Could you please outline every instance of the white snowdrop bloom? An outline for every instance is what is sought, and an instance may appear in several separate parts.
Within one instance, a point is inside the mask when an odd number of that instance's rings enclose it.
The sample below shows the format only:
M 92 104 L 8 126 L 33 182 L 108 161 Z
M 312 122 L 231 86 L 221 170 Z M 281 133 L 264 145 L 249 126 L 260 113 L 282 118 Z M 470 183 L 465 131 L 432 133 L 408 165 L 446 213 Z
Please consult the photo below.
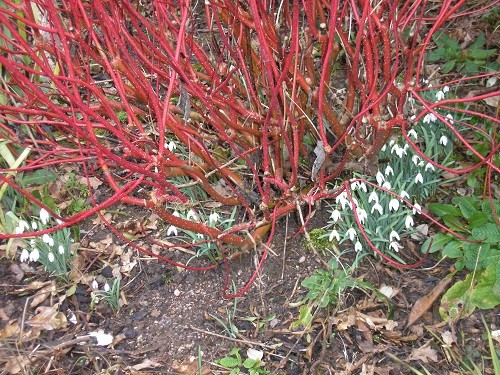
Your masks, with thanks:
M 59 255 L 60 253 L 61 255 L 65 253 L 65 249 L 64 249 L 63 245 L 59 245 L 58 248 Z
M 22 228 L 23 232 L 26 230 L 28 231 L 30 230 L 30 226 L 29 225 L 26 221 L 22 220 L 20 220 L 18 226 Z
M 392 147 L 395 143 L 395 142 L 392 138 L 389 143 L 389 147 Z
M 110 345 L 113 341 L 113 335 L 104 333 L 104 331 L 103 330 L 99 330 L 95 332 L 90 332 L 89 335 L 96 338 L 98 347 L 99 346 L 105 346 Z
M 219 221 L 220 215 L 216 212 L 212 212 L 209 216 L 209 222 L 213 223 L 217 223 Z
M 399 207 L 399 200 L 394 198 L 390 200 L 389 205 L 389 211 L 397 211 Z
M 24 227 L 18 225 L 18 227 L 17 225 L 14 229 L 14 234 L 22 234 L 24 231 Z
M 448 143 L 448 138 L 444 135 L 442 135 L 439 140 L 439 144 L 444 145 L 442 146 L 446 146 Z
M 349 238 L 352 242 L 356 236 L 356 230 L 354 228 L 350 228 L 346 231 L 346 234 Z
M 50 262 L 54 262 L 55 258 L 53 253 L 50 251 L 49 250 L 47 257 L 48 257 L 48 261 Z
M 414 183 L 423 183 L 423 177 L 421 173 L 419 172 L 416 176 L 414 181 L 416 182 Z
M 392 187 L 390 182 L 389 181 L 385 181 L 382 185 L 382 187 L 388 190 L 392 189 L 390 188 Z
M 173 214 L 173 216 L 178 217 L 180 217 L 180 213 L 178 211 L 174 211 Z
M 105 292 L 109 292 L 110 288 L 109 284 L 106 282 L 103 287 L 103 289 Z
M 391 241 L 391 242 L 395 239 L 399 241 L 400 239 L 400 237 L 398 233 L 394 230 L 392 230 L 389 235 L 389 241 Z
M 359 207 L 356 210 L 357 215 L 359 220 L 361 224 L 364 224 L 365 220 L 367 217 L 367 212 L 363 209 Z
M 415 130 L 414 129 L 410 129 L 412 130 L 408 131 L 408 133 L 407 133 L 410 138 L 411 135 L 412 139 L 413 137 L 415 141 L 416 140 L 418 139 L 418 136 Z
M 42 235 L 42 241 L 52 247 L 54 245 L 54 241 L 52 237 L 48 234 L 47 233 Z
M 98 282 L 94 279 L 92 282 L 91 287 L 93 290 L 97 290 L 98 288 Z
M 31 263 L 31 261 L 35 262 L 39 260 L 39 255 L 40 257 L 39 250 L 36 248 L 34 248 L 31 252 L 29 256 L 29 260 Z
M 389 247 L 391 249 L 395 252 L 399 252 L 399 244 L 396 242 L 390 242 Z
M 362 249 L 362 245 L 358 240 L 355 244 L 354 248 L 356 252 L 360 252 Z
M 338 209 L 334 209 L 336 210 L 332 211 L 331 218 L 332 218 L 334 222 L 336 222 L 341 219 L 341 214 L 339 210 Z
M 263 351 L 254 349 L 253 348 L 249 348 L 248 350 L 247 348 L 247 357 L 252 360 L 257 361 L 261 361 L 263 357 Z
M 418 214 L 416 213 L 421 213 L 421 207 L 418 203 L 414 203 L 413 211 L 413 215 Z
M 378 202 L 376 203 L 372 206 L 371 212 L 373 215 L 374 211 L 378 211 L 381 216 L 383 213 L 383 208 Z
M 407 229 L 411 227 L 413 227 L 414 223 L 413 217 L 411 215 L 407 215 L 405 221 L 405 226 Z
M 55 218 L 57 219 L 55 219 L 57 224 L 59 225 L 63 224 L 63 221 L 59 219 Z
M 400 148 L 401 147 L 397 144 L 394 144 L 391 149 L 391 154 L 395 153 L 398 154 L 398 152 Z
M 171 152 L 173 152 L 176 148 L 177 147 L 175 142 L 171 140 L 170 142 L 169 140 L 169 142 L 165 144 L 165 147 Z
M 401 159 L 403 156 L 403 154 L 407 154 L 407 153 L 405 149 L 406 148 L 401 147 L 400 148 L 396 150 L 396 155 Z
M 434 122 L 438 119 L 436 117 L 433 113 L 429 113 L 424 116 L 423 123 L 429 123 L 429 124 Z
M 204 235 L 201 233 L 197 233 L 196 236 L 201 239 L 204 239 Z
M 435 167 L 429 162 L 428 162 L 425 167 L 425 171 L 429 170 L 429 169 L 433 171 L 435 171 Z
M 420 161 L 420 157 L 417 155 L 413 155 L 411 159 L 414 164 L 418 166 L 418 165 Z
M 29 258 L 30 254 L 28 250 L 27 249 L 23 249 L 20 256 L 20 262 L 26 262 Z
M 336 197 L 336 203 L 338 204 L 340 203 L 342 209 L 345 209 L 346 205 L 350 204 L 349 205 L 351 206 L 350 202 L 347 198 L 347 192 L 344 191 Z
M 379 199 L 377 194 L 375 190 L 371 192 L 368 198 L 368 202 L 371 203 L 373 201 L 377 203 L 379 202 Z
M 359 182 L 357 181 L 353 181 L 355 182 L 351 182 L 350 186 L 351 190 L 357 190 L 355 189 L 359 187 Z
M 452 115 L 450 114 L 448 114 L 444 117 L 446 117 L 447 120 L 448 118 L 449 123 L 453 125 L 454 119 Z
M 385 176 L 394 175 L 394 173 L 393 169 L 390 165 L 386 165 L 388 166 L 385 169 Z
M 192 220 L 196 221 L 197 216 L 195 211 L 192 209 L 190 209 L 187 214 L 186 219 L 189 220 L 194 219 Z
M 363 182 L 362 181 L 359 185 L 359 189 L 365 193 L 367 192 L 367 187 L 365 183 Z
M 436 96 L 436 100 L 439 101 L 443 100 L 445 96 L 445 93 L 444 92 L 440 90 L 441 91 L 437 91 L 435 95 Z
M 39 215 L 41 222 L 45 225 L 47 224 L 49 219 L 50 219 L 50 215 L 49 215 L 48 211 L 43 208 L 41 208 Z
M 383 172 L 378 171 L 376 175 L 376 177 L 377 183 L 380 187 L 385 180 L 385 178 L 383 174 L 381 173 Z
M 442 90 L 443 92 L 444 93 L 450 92 L 448 91 L 450 90 L 449 86 L 444 86 Z
M 329 241 L 331 242 L 335 238 L 337 241 L 338 243 L 340 240 L 340 235 L 337 230 L 333 229 L 335 230 L 332 230 L 329 236 Z
M 37 230 L 38 229 L 38 225 L 34 220 L 31 224 L 31 226 L 33 230 Z
M 387 148 L 387 146 L 385 143 L 381 149 L 382 152 L 385 152 Z
M 400 196 L 404 199 L 408 199 L 410 198 L 408 193 L 404 190 L 402 190 L 400 194 Z
M 170 225 L 167 230 L 167 236 L 169 236 L 173 234 L 173 235 L 177 236 L 178 232 L 176 227 L 172 225 Z

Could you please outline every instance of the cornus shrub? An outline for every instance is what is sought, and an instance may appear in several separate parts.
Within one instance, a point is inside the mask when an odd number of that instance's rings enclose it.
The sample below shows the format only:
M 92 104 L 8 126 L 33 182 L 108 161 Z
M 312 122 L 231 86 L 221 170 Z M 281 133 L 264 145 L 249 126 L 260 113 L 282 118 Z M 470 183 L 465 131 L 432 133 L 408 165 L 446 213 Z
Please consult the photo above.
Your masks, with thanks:
M 4 0 L 0 9 L 0 61 L 2 77 L 0 92 L 0 136 L 14 155 L 31 150 L 22 167 L 3 169 L 0 180 L 39 207 L 43 207 L 62 223 L 43 231 L 0 235 L 4 238 L 38 235 L 70 226 L 115 205 L 152 211 L 166 223 L 165 236 L 186 235 L 192 240 L 182 246 L 197 248 L 213 244 L 228 267 L 230 249 L 250 249 L 262 240 L 271 243 L 278 218 L 302 207 L 309 213 L 317 202 L 343 194 L 354 205 L 350 182 L 342 183 L 343 171 L 376 175 L 378 153 L 393 135 L 401 134 L 413 152 L 432 167 L 463 175 L 484 167 L 488 194 L 492 174 L 499 171 L 492 158 L 499 149 L 494 130 L 500 120 L 483 102 L 500 94 L 496 88 L 483 85 L 497 73 L 489 71 L 477 76 L 445 75 L 426 69 L 425 56 L 434 46 L 433 37 L 446 23 L 497 6 L 498 0 L 474 7 L 464 1 L 338 1 L 316 0 L 291 1 L 253 0 L 159 1 L 77 0 Z M 93 206 L 65 218 L 17 180 L 21 174 L 59 166 L 70 166 L 86 177 Z M 408 135 L 416 123 L 445 127 L 446 140 L 470 155 L 472 162 L 466 165 L 444 166 L 442 160 L 429 157 L 423 145 Z M 231 220 L 222 218 L 221 206 L 238 207 Z M 174 263 L 166 255 L 159 258 L 191 269 L 209 269 L 218 265 L 197 266 Z M 144 252 L 150 251 L 131 242 L 102 217 L 112 231 Z M 104 184 L 97 195 L 90 178 L 99 178 Z M 481 148 L 470 142 L 479 137 Z M 266 258 L 265 245 L 260 263 Z

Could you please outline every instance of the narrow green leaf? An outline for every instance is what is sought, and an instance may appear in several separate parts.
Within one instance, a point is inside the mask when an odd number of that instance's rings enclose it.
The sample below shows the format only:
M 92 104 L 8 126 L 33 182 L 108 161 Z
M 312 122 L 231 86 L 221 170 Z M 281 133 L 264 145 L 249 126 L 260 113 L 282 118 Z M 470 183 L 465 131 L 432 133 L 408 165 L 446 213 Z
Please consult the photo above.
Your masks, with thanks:
M 450 215 L 443 215 L 442 219 L 445 225 L 450 229 L 457 232 L 469 232 L 469 230 L 465 224 L 461 221 L 459 217 L 454 216 Z

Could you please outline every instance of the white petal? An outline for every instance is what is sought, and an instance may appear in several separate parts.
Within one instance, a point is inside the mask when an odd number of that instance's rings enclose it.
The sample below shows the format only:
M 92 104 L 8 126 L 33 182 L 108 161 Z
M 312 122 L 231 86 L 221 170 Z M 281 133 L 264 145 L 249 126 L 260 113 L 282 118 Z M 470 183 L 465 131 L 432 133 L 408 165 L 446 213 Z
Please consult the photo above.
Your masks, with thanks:
M 337 241 L 338 243 L 340 240 L 340 235 L 337 230 L 332 230 L 329 236 L 329 240 L 330 242 L 335 238 Z
M 358 240 L 355 244 L 354 248 L 356 252 L 358 252 L 362 250 L 362 245 Z
M 378 202 L 372 207 L 371 211 L 372 215 L 376 209 L 377 210 L 381 216 L 383 213 L 383 208 Z
M 408 136 L 410 136 L 414 138 L 416 141 L 418 138 L 418 136 L 415 130 L 413 129 L 412 129 L 408 132 Z
M 363 182 L 362 181 L 359 185 L 360 190 L 361 190 L 366 193 L 367 191 L 367 187 L 365 183 Z
M 392 242 L 389 244 L 389 248 L 396 252 L 399 252 L 399 244 L 396 242 Z
M 29 258 L 30 254 L 28 250 L 27 249 L 23 249 L 20 256 L 20 262 L 26 262 Z
M 247 357 L 252 360 L 257 361 L 258 361 L 262 360 L 263 356 L 263 351 L 254 349 L 253 348 L 249 348 L 247 351 Z
M 400 194 L 400 196 L 404 199 L 408 199 L 410 198 L 408 194 L 405 190 L 402 190 Z
M 334 222 L 336 222 L 341 218 L 341 214 L 339 210 L 337 209 L 336 209 L 332 212 L 331 217 L 332 218 Z
M 389 211 L 397 211 L 399 207 L 399 200 L 394 198 L 389 202 Z
M 415 179 L 415 183 L 423 183 L 423 177 L 421 173 L 420 172 L 416 175 Z
M 356 235 L 356 230 L 353 228 L 349 228 L 346 233 L 351 241 L 353 241 Z
M 412 216 L 410 215 L 408 215 L 405 220 L 405 226 L 407 229 L 413 226 L 414 225 L 414 221 Z
M 377 203 L 378 203 L 379 199 L 377 194 L 375 190 L 371 192 L 369 196 L 368 201 L 370 204 L 373 201 Z
M 385 181 L 382 185 L 382 187 L 388 190 L 392 189 L 390 188 L 392 187 L 390 182 L 389 181 Z
M 377 184 L 380 186 L 381 186 L 385 179 L 384 175 L 379 171 L 378 171 L 376 175 Z
M 439 142 L 441 145 L 446 146 L 448 142 L 448 138 L 444 135 L 440 137 Z
M 114 338 L 113 339 L 113 335 L 104 333 L 104 331 L 103 330 L 99 330 L 95 332 L 90 332 L 89 335 L 95 337 L 97 340 L 97 345 L 102 346 L 106 346 L 112 343 Z
M 98 282 L 94 279 L 92 282 L 91 286 L 93 290 L 97 290 L 98 288 Z
M 44 225 L 47 224 L 48 220 L 49 220 L 50 216 L 48 212 L 48 211 L 43 208 L 41 208 L 39 215 L 40 219 Z
M 396 231 L 392 230 L 389 236 L 389 239 L 392 243 L 393 239 L 397 239 L 398 241 L 400 240 L 400 236 L 399 235 Z
M 385 170 L 385 174 L 386 176 L 393 175 L 394 175 L 394 172 L 391 166 L 389 165 L 388 164 Z
M 429 169 L 433 171 L 435 170 L 435 167 L 429 162 L 428 162 L 425 167 L 425 171 L 427 171 Z
M 172 225 L 171 224 L 167 230 L 167 236 L 171 236 L 169 235 L 174 234 L 176 237 L 178 233 L 177 231 L 177 228 L 174 226 Z
M 414 215 L 418 213 L 421 213 L 421 207 L 418 203 L 414 203 L 413 212 Z
M 53 253 L 50 251 L 49 250 L 47 257 L 48 255 L 48 261 L 50 262 L 54 262 L 55 258 Z
M 108 283 L 107 282 L 105 283 L 103 288 L 105 292 L 108 292 L 110 289 L 110 287 Z
M 29 258 L 29 260 L 35 262 L 39 260 L 39 250 L 36 248 L 34 248 L 31 252 Z
M 59 254 L 64 254 L 65 252 L 65 250 L 63 246 L 61 244 L 60 246 L 59 244 L 58 249 Z

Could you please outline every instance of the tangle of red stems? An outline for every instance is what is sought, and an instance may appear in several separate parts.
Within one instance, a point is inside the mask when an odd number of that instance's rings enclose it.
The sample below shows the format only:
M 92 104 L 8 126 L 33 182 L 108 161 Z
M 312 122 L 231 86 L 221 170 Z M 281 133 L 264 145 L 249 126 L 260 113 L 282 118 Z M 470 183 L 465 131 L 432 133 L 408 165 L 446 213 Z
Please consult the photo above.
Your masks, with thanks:
M 0 171 L 0 183 L 7 183 L 37 205 L 44 206 L 32 193 L 18 184 L 13 173 L 71 164 L 88 178 L 99 176 L 114 193 L 96 200 L 92 209 L 62 219 L 64 223 L 45 232 L 72 225 L 119 203 L 153 211 L 169 225 L 202 234 L 219 245 L 228 270 L 227 248 L 249 249 L 264 238 L 268 247 L 272 241 L 276 220 L 304 205 L 311 209 L 317 201 L 333 198 L 349 187 L 349 183 L 333 189 L 329 183 L 339 176 L 348 162 L 369 163 L 396 129 L 423 159 L 444 170 L 463 175 L 485 165 L 488 183 L 499 169 L 492 161 L 500 146 L 479 125 L 486 120 L 498 126 L 498 113 L 489 114 L 473 110 L 481 101 L 500 94 L 497 89 L 471 96 L 459 95 L 468 82 L 484 81 L 496 73 L 441 82 L 433 90 L 448 85 L 458 97 L 437 102 L 424 99 L 427 90 L 424 55 L 432 46 L 432 37 L 447 23 L 499 4 L 494 0 L 483 8 L 469 9 L 466 1 L 314 0 L 207 0 L 204 4 L 187 0 L 152 0 L 147 10 L 137 1 L 101 0 L 5 0 L 0 12 L 0 60 L 2 75 L 0 110 L 0 134 L 14 154 L 27 147 L 33 150 L 22 169 Z M 475 155 L 477 163 L 461 170 L 446 168 L 427 158 L 407 134 L 412 125 L 430 113 L 452 130 L 457 144 Z M 226 231 L 174 215 L 174 207 L 193 204 L 174 180 L 179 177 L 202 188 L 212 200 L 226 206 L 240 206 L 246 221 Z M 482 119 L 474 126 L 463 121 L 459 124 L 482 133 L 491 151 L 484 157 L 441 111 Z M 327 160 L 315 175 L 301 166 L 300 160 L 310 158 L 305 138 L 321 141 Z M 171 139 L 190 153 L 189 158 L 167 147 Z M 152 253 L 127 239 L 108 222 L 112 231 L 142 252 Z M 191 267 L 154 255 L 168 262 L 194 270 L 210 269 L 219 266 Z M 228 194 L 215 187 L 217 179 L 221 179 Z M 345 89 L 345 97 L 338 97 L 335 89 Z M 250 194 L 258 194 L 258 203 L 248 199 Z M 127 121 L 120 121 L 118 113 L 126 113 Z M 221 157 L 216 150 L 226 150 L 228 156 Z M 387 261 L 396 266 L 404 266 L 388 257 Z M 246 165 L 245 175 L 237 166 Z M 264 249 L 259 267 L 267 256 Z M 238 295 L 247 290 L 256 273 L 244 289 Z M 0 234 L 3 239 L 17 235 Z

